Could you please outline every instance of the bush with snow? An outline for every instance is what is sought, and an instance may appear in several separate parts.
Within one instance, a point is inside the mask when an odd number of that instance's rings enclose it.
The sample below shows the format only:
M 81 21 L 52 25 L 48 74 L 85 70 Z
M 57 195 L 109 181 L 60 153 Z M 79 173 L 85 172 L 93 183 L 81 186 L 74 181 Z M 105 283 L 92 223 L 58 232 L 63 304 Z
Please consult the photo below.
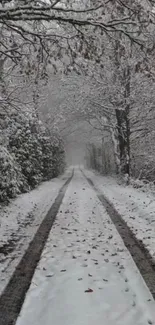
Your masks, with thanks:
M 22 174 L 20 167 L 17 163 L 16 159 L 12 156 L 4 146 L 0 145 L 0 196 L 0 201 L 4 202 L 9 200 L 7 199 L 16 197 L 16 195 L 20 193 L 28 190 L 27 182 L 26 181 Z
M 35 116 L 31 115 L 24 115 L 20 116 L 17 114 L 12 117 L 12 125 L 10 125 L 9 145 L 8 143 L 10 152 L 15 155 L 16 159 L 18 163 L 21 167 L 22 173 L 26 179 L 28 184 L 32 188 L 33 188 L 42 181 L 42 148 L 39 140 L 38 129 L 38 121 Z
M 44 180 L 48 180 L 58 175 L 63 171 L 65 164 L 65 155 L 63 143 L 59 135 L 49 131 L 36 116 L 35 112 L 12 111 L 0 117 L 0 128 L 4 139 L 1 139 L 0 152 L 0 202 L 6 201 L 10 198 L 14 197 L 18 194 L 32 189 Z

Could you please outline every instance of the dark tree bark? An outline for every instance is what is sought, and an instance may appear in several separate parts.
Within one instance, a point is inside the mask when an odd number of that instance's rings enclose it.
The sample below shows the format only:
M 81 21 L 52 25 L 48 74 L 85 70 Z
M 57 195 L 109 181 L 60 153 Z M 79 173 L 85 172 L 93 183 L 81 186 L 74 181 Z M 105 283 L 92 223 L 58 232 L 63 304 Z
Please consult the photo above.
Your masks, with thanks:
M 124 100 L 125 108 L 123 109 L 117 109 L 115 110 L 116 114 L 117 125 L 118 133 L 119 144 L 120 154 L 121 170 L 124 174 L 128 174 L 129 177 L 130 175 L 130 118 L 129 120 L 130 108 L 129 100 L 130 94 L 130 66 L 125 68 L 123 78 L 125 87 L 124 94 Z
M 129 152 L 129 120 L 127 116 L 127 111 L 125 110 L 121 110 L 117 109 L 115 110 L 116 114 L 117 123 L 118 133 L 119 146 L 120 154 L 121 172 L 125 174 L 130 174 Z

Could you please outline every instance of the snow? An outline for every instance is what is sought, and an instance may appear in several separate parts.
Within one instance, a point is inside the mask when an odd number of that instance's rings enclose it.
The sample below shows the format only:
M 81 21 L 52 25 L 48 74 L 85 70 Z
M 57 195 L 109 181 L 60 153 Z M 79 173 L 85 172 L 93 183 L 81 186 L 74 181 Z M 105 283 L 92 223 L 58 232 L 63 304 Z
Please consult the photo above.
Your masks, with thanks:
M 8 206 L 0 208 L 0 293 L 2 292 L 9 279 L 24 253 L 37 230 L 40 224 L 47 213 L 49 209 L 54 202 L 57 195 L 61 187 L 69 176 L 71 175 L 71 171 L 69 168 L 62 177 L 49 181 L 42 183 L 39 187 L 32 191 L 28 193 L 20 195 L 16 199 L 12 200 Z M 1 248 L 5 245 L 8 246 L 4 255 L 1 251 Z
M 138 270 L 111 220 L 92 189 L 82 175 L 80 171 L 76 170 L 74 177 L 69 186 L 58 213 L 57 218 L 51 231 L 40 261 L 37 267 L 30 287 L 27 293 L 25 301 L 16 325 L 52 325 L 101 325 L 140 325 L 153 324 L 155 317 L 155 305 L 152 297 Z
M 116 209 L 121 215 L 133 232 L 138 240 L 142 240 L 143 243 L 151 255 L 154 260 L 155 258 L 155 196 L 149 190 L 144 192 L 140 189 L 136 189 L 131 186 L 122 185 L 118 184 L 118 182 L 115 178 L 111 177 L 102 176 L 94 173 L 95 172 L 84 170 L 85 174 L 90 178 L 91 178 L 94 184 L 112 203 Z

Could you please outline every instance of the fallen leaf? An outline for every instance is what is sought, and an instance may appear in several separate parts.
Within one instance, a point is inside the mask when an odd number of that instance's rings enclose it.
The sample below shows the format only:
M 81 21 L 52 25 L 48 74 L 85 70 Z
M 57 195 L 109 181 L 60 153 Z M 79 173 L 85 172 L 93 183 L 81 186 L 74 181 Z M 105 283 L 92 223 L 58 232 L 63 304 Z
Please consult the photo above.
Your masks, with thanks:
M 92 293 L 94 291 L 90 288 L 89 287 L 86 291 L 85 289 L 85 293 Z
M 49 278 L 55 276 L 53 275 L 47 275 L 45 276 Z

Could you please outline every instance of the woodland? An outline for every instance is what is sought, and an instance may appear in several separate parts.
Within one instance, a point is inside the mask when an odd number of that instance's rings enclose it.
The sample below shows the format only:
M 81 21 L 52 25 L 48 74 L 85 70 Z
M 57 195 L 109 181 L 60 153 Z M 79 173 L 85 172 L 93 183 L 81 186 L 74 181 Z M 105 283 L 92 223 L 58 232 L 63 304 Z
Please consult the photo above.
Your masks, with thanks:
M 29 191 L 41 183 L 59 175 L 64 171 L 66 164 L 66 147 L 70 145 L 70 135 L 75 134 L 84 144 L 86 166 L 105 174 L 115 173 L 125 175 L 128 183 L 132 178 L 146 182 L 155 182 L 155 42 L 155 2 L 150 0 L 49 0 L 0 0 L 0 202 L 5 202 L 21 193 Z

